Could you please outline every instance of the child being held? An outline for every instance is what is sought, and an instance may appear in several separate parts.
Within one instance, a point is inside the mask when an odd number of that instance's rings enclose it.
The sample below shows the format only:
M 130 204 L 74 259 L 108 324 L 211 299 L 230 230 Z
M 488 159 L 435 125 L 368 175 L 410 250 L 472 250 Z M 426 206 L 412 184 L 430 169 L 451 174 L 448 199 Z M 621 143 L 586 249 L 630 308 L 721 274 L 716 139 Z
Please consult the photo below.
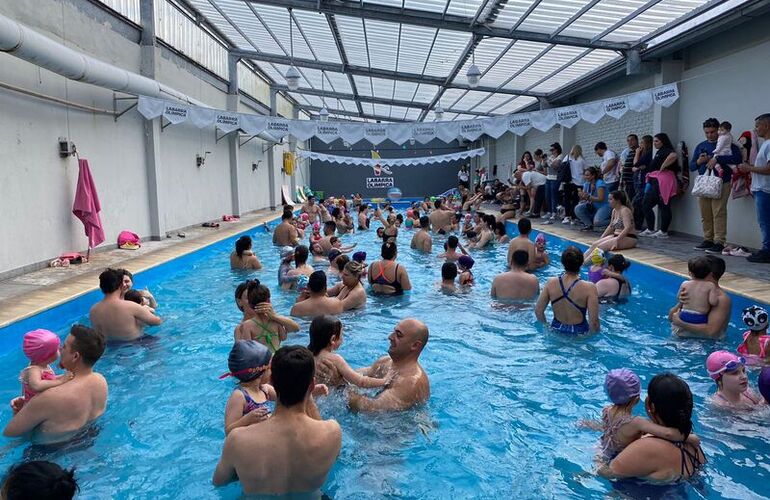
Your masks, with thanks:
M 605 377 L 605 390 L 612 404 L 603 408 L 601 425 L 590 421 L 583 423 L 588 426 L 602 431 L 601 444 L 603 457 L 608 461 L 615 457 L 626 447 L 644 434 L 650 434 L 674 442 L 682 441 L 686 438 L 677 430 L 656 424 L 646 418 L 634 416 L 631 411 L 640 400 L 641 383 L 639 377 L 632 371 L 625 368 L 611 370 Z
M 708 314 L 711 308 L 717 305 L 719 300 L 719 292 L 716 283 L 704 280 L 711 272 L 711 265 L 707 258 L 704 256 L 691 259 L 688 263 L 688 270 L 692 279 L 683 283 L 680 287 L 678 297 L 682 297 L 682 292 L 686 292 L 687 299 L 681 303 L 680 317 L 681 321 L 692 324 L 706 324 L 708 321 Z
M 472 285 L 474 282 L 474 278 L 471 270 L 475 262 L 471 256 L 467 255 L 463 255 L 459 257 L 457 262 L 457 266 L 460 273 L 459 276 L 459 285 Z
M 746 358 L 747 362 L 750 364 L 770 363 L 770 336 L 767 335 L 768 321 L 768 314 L 766 310 L 758 306 L 754 305 L 747 308 L 742 311 L 742 318 L 744 322 L 749 329 L 743 333 L 743 342 L 737 347 L 737 352 Z
M 606 267 L 606 261 L 604 253 L 600 248 L 596 248 L 591 255 L 590 260 L 592 265 L 589 269 L 588 274 L 589 281 L 595 284 L 603 278 L 603 272 Z
M 55 362 L 59 355 L 60 340 L 58 336 L 49 330 L 39 329 L 24 334 L 23 351 L 31 363 L 20 374 L 19 379 L 22 385 L 22 394 L 26 403 L 38 394 L 50 388 L 59 386 L 72 379 L 73 375 L 69 373 L 57 376 L 49 365 Z
M 734 142 L 734 139 L 731 133 L 732 126 L 730 122 L 725 121 L 719 124 L 717 144 L 714 149 L 710 163 L 721 177 L 722 173 L 722 169 L 715 158 L 721 156 L 728 156 L 732 155 L 731 147 Z M 735 171 L 735 166 L 730 167 Z

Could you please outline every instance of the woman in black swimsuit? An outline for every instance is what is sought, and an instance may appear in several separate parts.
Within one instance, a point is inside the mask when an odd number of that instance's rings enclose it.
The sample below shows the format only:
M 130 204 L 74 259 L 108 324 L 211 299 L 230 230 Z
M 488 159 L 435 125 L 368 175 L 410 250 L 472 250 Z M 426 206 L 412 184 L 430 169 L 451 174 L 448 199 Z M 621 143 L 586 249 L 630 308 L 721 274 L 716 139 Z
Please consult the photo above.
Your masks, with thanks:
M 655 376 L 649 383 L 645 408 L 651 420 L 657 424 L 676 429 L 685 437 L 685 441 L 669 441 L 658 437 L 647 435 L 633 442 L 614 458 L 608 467 L 599 471 L 601 475 L 618 478 L 642 478 L 660 482 L 674 482 L 692 477 L 707 461 L 700 445 L 700 441 L 692 432 L 692 417 L 693 403 L 692 394 L 686 382 L 672 373 L 664 373 Z
M 621 254 L 614 254 L 608 261 L 607 269 L 603 271 L 603 278 L 599 280 L 596 284 L 598 295 L 600 299 L 605 299 L 618 300 L 631 295 L 631 285 L 629 281 L 622 273 L 632 264 Z

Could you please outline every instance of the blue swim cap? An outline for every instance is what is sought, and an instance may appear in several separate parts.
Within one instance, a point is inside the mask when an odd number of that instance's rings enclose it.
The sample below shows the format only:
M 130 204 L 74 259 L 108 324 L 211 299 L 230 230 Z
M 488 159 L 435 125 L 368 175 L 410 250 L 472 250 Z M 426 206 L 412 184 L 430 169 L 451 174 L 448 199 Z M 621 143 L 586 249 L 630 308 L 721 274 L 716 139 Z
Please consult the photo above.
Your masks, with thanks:
M 297 282 L 297 291 L 301 291 L 308 287 L 307 286 L 309 281 L 309 278 L 305 275 L 303 274 L 298 277 Z

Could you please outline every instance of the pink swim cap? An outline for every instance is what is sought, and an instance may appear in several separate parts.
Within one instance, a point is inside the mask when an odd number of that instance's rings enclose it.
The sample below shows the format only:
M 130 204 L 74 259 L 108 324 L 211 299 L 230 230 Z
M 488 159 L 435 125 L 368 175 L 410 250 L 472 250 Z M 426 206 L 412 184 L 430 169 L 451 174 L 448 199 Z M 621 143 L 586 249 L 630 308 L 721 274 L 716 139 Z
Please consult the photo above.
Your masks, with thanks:
M 736 370 L 741 366 L 745 364 L 745 359 L 740 357 L 728 351 L 722 350 L 711 353 L 706 360 L 706 367 L 709 375 L 712 379 L 717 380 L 721 377 L 724 372 L 731 372 Z
M 23 351 L 28 358 L 34 363 L 41 363 L 52 359 L 58 352 L 60 345 L 60 338 L 54 333 L 44 329 L 38 329 L 25 334 L 23 341 Z
M 300 217 L 301 220 L 306 221 L 309 219 L 309 215 L 306 213 L 302 213 Z
M 313 225 L 313 229 L 316 230 L 320 230 L 320 224 L 317 220 Z

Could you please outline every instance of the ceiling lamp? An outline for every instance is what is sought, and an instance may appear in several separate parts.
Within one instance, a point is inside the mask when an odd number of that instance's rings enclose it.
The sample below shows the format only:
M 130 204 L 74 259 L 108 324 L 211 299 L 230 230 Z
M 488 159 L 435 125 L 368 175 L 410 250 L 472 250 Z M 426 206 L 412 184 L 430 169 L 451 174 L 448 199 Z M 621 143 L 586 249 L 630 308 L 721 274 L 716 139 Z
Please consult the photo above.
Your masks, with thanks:
M 443 119 L 444 111 L 443 107 L 441 105 L 440 100 L 437 106 L 434 110 L 434 121 L 440 121 Z
M 475 56 L 472 65 L 468 69 L 466 75 L 468 84 L 471 88 L 475 88 L 479 83 L 481 77 L 481 73 L 479 69 L 475 64 Z
M 291 65 L 286 72 L 284 76 L 289 90 L 296 91 L 299 87 L 300 74 L 296 68 L 293 64 L 293 32 L 292 13 L 292 9 L 288 9 L 289 14 L 290 34 L 290 53 Z
M 319 112 L 319 117 L 320 121 L 324 122 L 328 121 L 329 117 L 329 112 L 328 110 L 324 105 Z

